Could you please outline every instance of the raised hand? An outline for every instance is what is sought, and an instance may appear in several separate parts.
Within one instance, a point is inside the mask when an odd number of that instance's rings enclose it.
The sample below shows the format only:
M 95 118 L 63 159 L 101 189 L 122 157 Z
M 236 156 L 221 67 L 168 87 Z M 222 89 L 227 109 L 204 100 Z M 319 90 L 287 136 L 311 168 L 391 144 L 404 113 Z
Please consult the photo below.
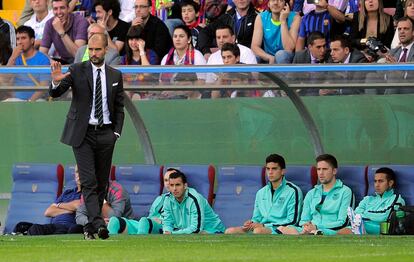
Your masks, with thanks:
M 51 74 L 52 80 L 54 84 L 58 84 L 61 81 L 67 76 L 71 73 L 69 72 L 63 74 L 61 68 L 61 63 L 56 61 L 53 61 L 51 64 Z
M 291 10 L 290 9 L 289 5 L 286 3 L 280 14 L 280 21 L 286 21 L 288 17 Z
M 58 34 L 61 34 L 65 32 L 63 23 L 61 21 L 58 17 L 54 17 L 52 23 L 52 25 L 55 30 Z

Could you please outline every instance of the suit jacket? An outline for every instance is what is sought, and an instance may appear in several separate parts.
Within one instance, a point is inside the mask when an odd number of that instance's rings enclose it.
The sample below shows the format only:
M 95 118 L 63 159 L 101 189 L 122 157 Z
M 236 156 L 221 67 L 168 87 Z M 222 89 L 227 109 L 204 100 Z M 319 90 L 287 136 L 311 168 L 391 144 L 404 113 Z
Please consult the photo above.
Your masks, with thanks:
M 311 57 L 309 49 L 306 49 L 295 53 L 295 55 L 292 63 L 295 64 L 311 64 Z M 327 61 L 330 57 L 328 50 L 325 55 L 324 61 Z
M 49 91 L 50 97 L 59 97 L 71 87 L 72 91 L 72 100 L 61 139 L 61 142 L 74 147 L 79 146 L 83 141 L 87 131 L 93 102 L 93 78 L 92 65 L 89 61 L 73 64 L 69 68 L 70 75 L 63 79 L 59 85 L 54 89 L 50 83 Z M 121 72 L 105 64 L 107 96 L 108 109 L 110 114 L 109 118 L 113 126 L 113 131 L 121 134 L 124 120 L 124 106 L 123 102 L 124 98 L 123 81 Z
M 390 50 L 390 55 L 391 55 L 398 61 L 402 52 L 402 48 L 403 49 L 401 46 Z M 407 57 L 406 62 L 413 62 L 414 60 L 414 46 L 413 44 L 408 52 L 408 53 Z

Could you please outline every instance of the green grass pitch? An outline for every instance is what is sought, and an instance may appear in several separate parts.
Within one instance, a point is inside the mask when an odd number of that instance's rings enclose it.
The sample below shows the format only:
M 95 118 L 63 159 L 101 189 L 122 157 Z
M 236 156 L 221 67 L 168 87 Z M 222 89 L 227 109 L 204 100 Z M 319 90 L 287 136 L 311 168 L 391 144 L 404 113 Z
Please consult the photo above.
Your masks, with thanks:
M 157 235 L 143 236 L 112 236 L 106 240 L 84 241 L 81 235 L 66 235 L 64 236 L 42 236 L 38 237 L 18 236 L 0 236 L 0 261 L 14 262 L 19 261 L 83 261 L 87 262 L 100 261 L 239 261 L 302 261 L 306 262 L 317 261 L 336 261 L 371 261 L 376 262 L 383 261 L 414 262 L 414 236 L 269 236 L 240 235 L 236 236 L 222 235 L 202 235 L 168 236 Z

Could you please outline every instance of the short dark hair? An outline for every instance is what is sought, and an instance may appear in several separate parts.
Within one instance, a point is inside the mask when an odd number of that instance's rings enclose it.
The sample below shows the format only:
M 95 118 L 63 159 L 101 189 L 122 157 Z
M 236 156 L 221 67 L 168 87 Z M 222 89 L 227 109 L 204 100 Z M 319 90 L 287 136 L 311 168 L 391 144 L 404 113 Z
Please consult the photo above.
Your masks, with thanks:
M 195 12 L 195 13 L 199 12 L 200 8 L 200 5 L 197 3 L 191 0 L 184 0 L 180 5 L 180 12 L 181 10 L 184 6 L 192 6 L 194 8 Z
M 217 32 L 217 30 L 219 30 L 228 29 L 231 35 L 233 36 L 235 34 L 233 29 L 230 25 L 226 24 L 221 24 L 216 28 L 215 32 Z
M 51 0 L 51 3 L 56 2 L 62 2 L 62 1 L 66 2 L 67 6 L 69 6 L 69 4 L 70 0 Z
M 35 38 L 35 33 L 33 29 L 31 27 L 22 25 L 23 26 L 19 26 L 16 30 L 16 34 L 18 34 L 27 33 L 30 39 L 33 38 Z
M 281 155 L 276 154 L 272 154 L 266 157 L 266 164 L 271 162 L 279 164 L 279 166 L 283 169 L 287 168 L 286 167 L 285 160 Z
M 120 14 L 121 10 L 120 4 L 118 0 L 95 0 L 94 3 L 94 8 L 95 10 L 96 6 L 102 6 L 103 9 L 107 12 L 110 10 L 112 10 L 112 16 L 116 19 L 118 19 Z
M 318 31 L 313 31 L 315 32 L 310 33 L 308 37 L 307 38 L 307 44 L 309 45 L 313 45 L 314 42 L 319 39 L 325 39 L 325 35 L 322 33 Z
M 240 57 L 240 49 L 237 44 L 229 43 L 224 43 L 221 49 L 221 53 L 225 52 L 223 51 L 228 51 L 232 52 L 232 54 L 236 57 Z
M 173 179 L 180 178 L 182 179 L 183 184 L 187 183 L 187 179 L 184 173 L 177 169 L 170 169 L 176 171 L 172 173 L 171 173 L 169 177 L 169 179 Z
M 396 175 L 394 171 L 390 168 L 386 167 L 380 167 L 382 168 L 378 168 L 375 172 L 376 175 L 378 173 L 382 173 L 386 174 L 386 179 L 389 181 L 394 181 L 394 185 L 392 186 L 395 186 L 396 182 Z
M 411 18 L 407 16 L 404 16 L 400 18 L 397 20 L 397 26 L 399 22 L 404 21 L 410 21 L 412 26 L 412 29 L 414 29 L 414 20 Z
M 330 41 L 331 43 L 335 41 L 339 41 L 340 43 L 342 48 L 349 48 L 350 52 L 352 48 L 350 37 L 346 35 L 335 35 Z
M 324 161 L 328 163 L 334 168 L 338 168 L 338 164 L 337 160 L 333 155 L 329 154 L 321 154 L 323 155 L 319 155 L 316 159 L 317 164 L 319 162 Z
M 143 38 L 143 27 L 139 25 L 137 26 L 131 26 L 128 30 L 127 32 L 126 39 L 136 39 Z

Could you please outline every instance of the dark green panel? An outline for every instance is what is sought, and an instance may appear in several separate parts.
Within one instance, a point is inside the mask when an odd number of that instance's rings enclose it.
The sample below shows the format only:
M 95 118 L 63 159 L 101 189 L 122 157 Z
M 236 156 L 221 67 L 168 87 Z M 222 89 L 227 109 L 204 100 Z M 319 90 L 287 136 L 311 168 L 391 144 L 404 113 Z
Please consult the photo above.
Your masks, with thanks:
M 289 164 L 312 164 L 314 158 L 309 136 L 297 112 L 288 98 L 269 98 L 257 99 L 239 98 L 241 99 L 140 101 L 135 102 L 145 121 L 154 146 L 157 162 L 161 164 L 170 163 L 255 164 L 261 164 L 265 156 L 273 152 L 278 152 L 284 155 Z M 336 155 L 341 164 L 359 164 L 380 163 L 413 164 L 414 148 L 414 115 L 413 95 L 395 95 L 393 96 L 356 96 L 306 97 L 305 102 L 319 127 L 325 150 Z M 10 172 L 12 164 L 16 162 L 59 162 L 64 164 L 73 163 L 74 159 L 71 148 L 59 142 L 69 102 L 56 102 L 54 103 L 0 103 L 0 128 L 1 132 L 0 163 L 0 192 L 10 192 L 11 186 Z M 123 134 L 116 147 L 113 163 L 144 163 L 144 157 L 131 122 L 127 115 Z

